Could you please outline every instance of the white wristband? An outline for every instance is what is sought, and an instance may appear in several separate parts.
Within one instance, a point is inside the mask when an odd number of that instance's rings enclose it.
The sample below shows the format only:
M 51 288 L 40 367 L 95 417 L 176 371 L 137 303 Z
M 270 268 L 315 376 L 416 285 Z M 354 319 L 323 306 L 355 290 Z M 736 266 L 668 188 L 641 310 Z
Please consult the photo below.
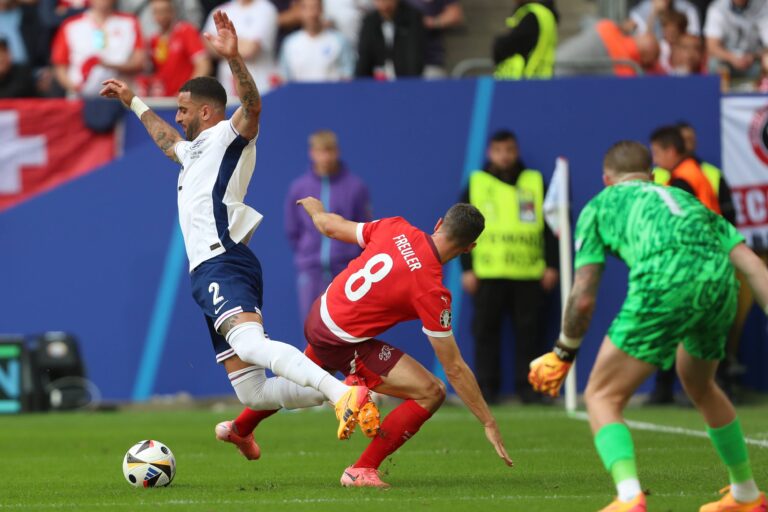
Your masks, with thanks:
M 140 119 L 143 114 L 150 109 L 139 97 L 135 95 L 132 99 L 130 106 L 130 108 L 136 115 Z
M 582 338 L 573 338 L 567 336 L 561 331 L 559 335 L 559 339 L 562 344 L 569 348 L 574 349 L 578 349 L 582 342 Z

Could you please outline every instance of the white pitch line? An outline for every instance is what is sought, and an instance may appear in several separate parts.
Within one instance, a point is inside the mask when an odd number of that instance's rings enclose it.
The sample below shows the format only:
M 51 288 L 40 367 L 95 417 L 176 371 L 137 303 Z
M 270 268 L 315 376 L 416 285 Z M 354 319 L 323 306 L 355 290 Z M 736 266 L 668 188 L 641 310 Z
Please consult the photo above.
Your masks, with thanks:
M 671 426 L 660 425 L 652 423 L 625 419 L 626 425 L 636 430 L 640 430 L 672 434 L 675 434 L 708 439 L 709 437 L 707 433 L 703 431 Z M 768 440 L 745 437 L 746 444 L 756 446 L 762 448 L 768 448 Z M 576 412 L 568 413 L 568 417 L 584 421 L 588 421 L 588 415 L 586 412 L 578 411 Z

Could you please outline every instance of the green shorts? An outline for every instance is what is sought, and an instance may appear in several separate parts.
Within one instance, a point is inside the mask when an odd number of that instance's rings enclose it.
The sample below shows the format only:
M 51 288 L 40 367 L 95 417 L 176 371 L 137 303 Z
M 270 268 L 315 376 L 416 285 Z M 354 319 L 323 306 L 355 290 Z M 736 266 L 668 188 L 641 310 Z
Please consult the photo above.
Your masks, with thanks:
M 719 360 L 723 358 L 726 338 L 735 318 L 738 292 L 738 283 L 731 272 L 719 280 L 703 280 L 699 277 L 694 279 L 665 284 L 664 288 L 655 287 L 652 279 L 644 279 L 634 283 L 630 281 L 629 291 L 621 310 L 610 326 L 608 335 L 614 345 L 632 357 L 668 370 L 674 363 L 677 346 L 682 343 L 687 352 L 697 358 L 707 360 Z

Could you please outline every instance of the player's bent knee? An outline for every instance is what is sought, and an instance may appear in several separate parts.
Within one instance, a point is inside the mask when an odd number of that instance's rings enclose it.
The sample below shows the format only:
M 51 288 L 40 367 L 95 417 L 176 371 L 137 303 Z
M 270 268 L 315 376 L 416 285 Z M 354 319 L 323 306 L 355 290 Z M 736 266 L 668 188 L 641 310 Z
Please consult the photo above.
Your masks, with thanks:
M 584 399 L 588 408 L 599 406 L 614 405 L 621 407 L 624 401 L 624 397 L 620 394 L 604 387 L 588 383 L 584 393 Z
M 424 399 L 426 401 L 435 409 L 439 408 L 446 398 L 447 392 L 445 384 L 440 379 L 432 378 L 425 387 L 423 391 Z
M 260 359 L 260 345 L 267 340 L 264 331 L 263 326 L 257 322 L 245 322 L 236 325 L 226 334 L 226 340 L 241 360 L 253 364 L 264 366 L 262 361 L 254 359 Z
M 707 397 L 716 392 L 717 385 L 712 381 L 702 381 L 696 378 L 686 379 L 681 374 L 681 382 L 686 393 L 694 404 L 698 404 L 706 400 Z

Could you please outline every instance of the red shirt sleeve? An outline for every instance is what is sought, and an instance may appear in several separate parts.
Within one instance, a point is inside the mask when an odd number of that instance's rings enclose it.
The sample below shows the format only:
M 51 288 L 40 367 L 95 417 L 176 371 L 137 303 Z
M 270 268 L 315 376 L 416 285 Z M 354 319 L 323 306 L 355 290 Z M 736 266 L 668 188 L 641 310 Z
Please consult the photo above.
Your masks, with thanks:
M 66 21 L 57 32 L 52 45 L 51 62 L 56 65 L 69 65 L 69 49 L 66 37 L 66 32 L 68 25 Z
M 423 324 L 422 331 L 429 336 L 438 338 L 452 335 L 452 331 L 451 294 L 446 288 L 435 288 L 418 297 L 414 302 L 414 306 Z
M 374 221 L 365 223 L 358 223 L 356 231 L 358 245 L 362 248 L 365 248 L 370 241 L 374 233 L 379 226 L 380 222 L 378 219 Z
M 182 34 L 185 48 L 187 53 L 191 59 L 200 53 L 205 51 L 205 49 L 202 38 L 199 32 L 195 29 L 193 25 L 185 23 Z

